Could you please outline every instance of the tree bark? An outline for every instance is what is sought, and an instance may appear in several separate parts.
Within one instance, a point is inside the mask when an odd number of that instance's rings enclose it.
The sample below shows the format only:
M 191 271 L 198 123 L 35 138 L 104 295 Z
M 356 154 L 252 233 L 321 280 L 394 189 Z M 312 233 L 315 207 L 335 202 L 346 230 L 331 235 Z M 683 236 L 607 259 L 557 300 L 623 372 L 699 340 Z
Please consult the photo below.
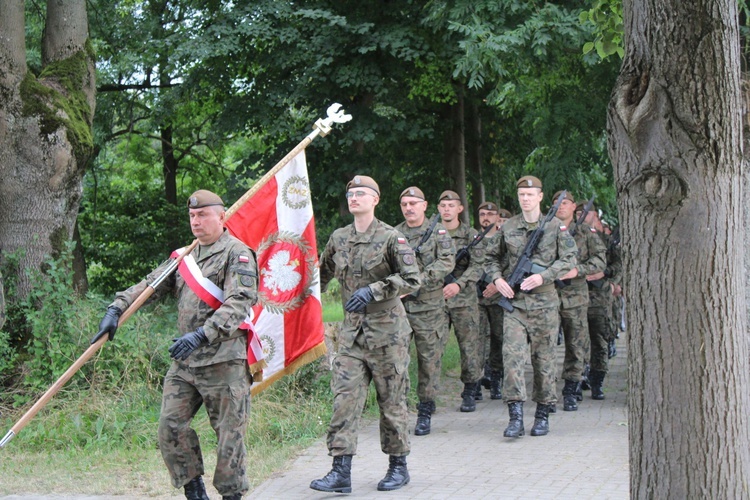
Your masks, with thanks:
M 468 122 L 466 138 L 467 148 L 467 168 L 470 173 L 469 182 L 472 188 L 472 198 L 468 204 L 467 209 L 473 214 L 477 215 L 479 205 L 487 200 L 486 196 L 483 169 L 482 144 L 482 126 L 481 117 L 477 103 L 472 100 L 469 106 Z M 477 229 L 479 228 L 478 217 L 475 220 Z
M 608 111 L 609 154 L 614 165 L 622 227 L 625 272 L 623 282 L 627 298 L 629 329 L 629 406 L 631 497 L 635 498 L 748 498 L 750 452 L 748 446 L 748 360 L 743 259 L 744 239 L 742 181 L 740 67 L 736 1 L 628 0 L 624 1 L 625 56 Z
M 450 123 L 446 133 L 444 144 L 445 170 L 451 185 L 444 188 L 456 191 L 464 204 L 464 210 L 460 215 L 460 219 L 463 223 L 468 224 L 470 207 L 467 194 L 466 183 L 466 166 L 464 120 L 464 99 L 463 92 L 457 92 L 458 99 L 457 103 L 450 106 L 448 111 Z
M 92 124 L 95 102 L 95 72 L 93 52 L 88 44 L 88 29 L 85 0 L 48 1 L 42 53 L 43 71 L 38 77 L 29 73 L 25 64 L 23 0 L 11 0 L 0 3 L 0 74 L 3 78 L 0 82 L 0 244 L 5 252 L 21 251 L 20 270 L 38 270 L 47 257 L 57 255 L 72 236 L 82 191 L 81 180 L 92 150 Z M 29 291 L 31 284 L 29 273 L 19 272 L 18 292 L 22 297 Z

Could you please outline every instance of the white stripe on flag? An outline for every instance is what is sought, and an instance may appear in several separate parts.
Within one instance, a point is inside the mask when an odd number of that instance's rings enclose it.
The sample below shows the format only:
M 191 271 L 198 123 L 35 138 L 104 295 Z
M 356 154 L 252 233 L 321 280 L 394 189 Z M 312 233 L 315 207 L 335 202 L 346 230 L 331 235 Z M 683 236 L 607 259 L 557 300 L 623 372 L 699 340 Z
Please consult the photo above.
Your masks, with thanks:
M 276 209 L 278 220 L 278 230 L 291 232 L 300 235 L 304 232 L 313 216 L 313 212 L 306 165 L 305 152 L 302 151 L 283 169 L 276 175 L 277 189 Z M 294 177 L 304 179 L 304 182 L 297 181 L 290 184 L 293 192 L 286 194 L 288 200 L 299 204 L 302 200 L 306 196 L 309 201 L 299 208 L 294 208 L 285 203 L 282 197 L 286 183 Z M 306 192 L 299 190 L 303 185 Z
M 267 310 L 263 309 L 258 316 L 257 320 L 254 324 L 255 330 L 260 336 L 261 343 L 265 352 L 264 358 L 267 364 L 264 373 L 270 375 L 279 372 L 285 368 L 285 359 L 286 357 L 284 339 L 284 332 L 285 326 L 283 314 L 275 314 L 271 313 Z

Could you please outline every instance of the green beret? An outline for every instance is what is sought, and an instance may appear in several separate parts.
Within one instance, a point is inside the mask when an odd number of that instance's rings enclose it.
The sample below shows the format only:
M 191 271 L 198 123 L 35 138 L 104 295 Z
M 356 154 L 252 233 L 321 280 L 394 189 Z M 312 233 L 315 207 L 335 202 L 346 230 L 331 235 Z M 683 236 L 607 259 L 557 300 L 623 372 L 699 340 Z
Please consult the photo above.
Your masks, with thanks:
M 449 200 L 456 200 L 460 202 L 461 202 L 461 199 L 459 195 L 455 191 L 449 190 L 447 190 L 442 192 L 440 196 L 438 201 Z
M 574 203 L 575 203 L 575 199 L 570 191 L 566 191 L 566 195 L 565 198 L 570 201 Z M 555 203 L 560 195 L 561 195 L 563 191 L 559 191 L 554 194 L 554 195 L 551 202 Z
M 524 176 L 520 178 L 517 182 L 517 188 L 530 188 L 532 187 L 542 189 L 542 184 L 540 180 L 536 177 L 528 175 L 529 176 Z
M 478 210 L 497 211 L 499 210 L 497 205 L 495 203 L 489 202 L 485 201 L 487 202 L 482 203 L 478 208 Z
M 352 180 L 347 183 L 346 188 L 347 192 L 350 188 L 366 187 L 374 191 L 379 197 L 380 193 L 380 190 L 378 185 L 372 177 L 360 175 L 356 175 Z
M 405 196 L 409 196 L 419 198 L 424 201 L 425 199 L 424 193 L 417 187 L 414 186 L 407 188 L 400 194 L 399 199 L 403 198 Z
M 200 208 L 210 206 L 224 206 L 224 203 L 220 197 L 211 191 L 205 190 L 198 190 L 191 195 L 188 199 L 187 205 L 189 209 Z

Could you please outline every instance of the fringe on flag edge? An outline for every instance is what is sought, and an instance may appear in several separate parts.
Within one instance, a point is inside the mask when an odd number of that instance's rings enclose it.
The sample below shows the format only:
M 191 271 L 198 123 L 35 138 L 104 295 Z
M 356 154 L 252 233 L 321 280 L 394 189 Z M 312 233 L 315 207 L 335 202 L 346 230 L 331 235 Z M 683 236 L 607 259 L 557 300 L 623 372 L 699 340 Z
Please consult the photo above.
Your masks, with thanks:
M 268 378 L 252 386 L 250 395 L 255 396 L 267 388 L 273 383 L 284 376 L 292 373 L 301 367 L 314 361 L 326 354 L 327 350 L 325 342 L 321 342 L 321 343 L 310 349 L 301 355 L 290 364 L 283 369 L 275 373 Z

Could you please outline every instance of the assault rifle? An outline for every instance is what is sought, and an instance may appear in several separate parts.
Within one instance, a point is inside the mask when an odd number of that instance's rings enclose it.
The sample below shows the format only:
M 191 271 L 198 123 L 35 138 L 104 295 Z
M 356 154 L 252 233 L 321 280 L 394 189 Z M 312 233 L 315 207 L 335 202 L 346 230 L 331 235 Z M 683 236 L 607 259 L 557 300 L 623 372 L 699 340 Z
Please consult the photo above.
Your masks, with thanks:
M 436 226 L 439 220 L 439 214 L 437 213 L 432 216 L 431 222 L 428 228 L 418 243 L 416 247 L 412 248 L 416 256 L 419 256 L 420 252 L 421 246 L 428 241 Z
M 437 212 L 432 218 L 430 224 L 420 240 L 417 245 L 413 250 L 416 256 L 419 257 L 420 253 L 421 246 L 428 241 L 432 233 L 440 218 Z M 417 299 L 420 293 L 420 289 L 413 292 L 402 297 L 402 302 L 404 302 Z
M 587 202 L 584 206 L 580 215 L 576 221 L 573 228 L 569 229 L 569 233 L 573 238 L 578 230 L 580 226 L 584 221 L 586 217 L 590 211 L 593 205 L 595 193 Z M 570 279 L 561 280 L 560 278 L 555 281 L 556 286 L 561 289 L 569 285 L 570 283 Z
M 534 263 L 530 259 L 539 244 L 544 234 L 546 224 L 555 216 L 562 201 L 567 194 L 564 190 L 546 216 L 540 220 L 538 227 L 532 231 L 522 252 L 507 282 L 514 292 L 518 292 L 520 285 L 525 278 L 531 275 L 539 273 L 547 269 Z M 510 313 L 515 309 L 507 297 L 503 296 L 497 303 Z
M 577 219 L 573 228 L 569 230 L 570 236 L 575 236 L 580 226 L 585 220 L 586 217 L 590 211 L 593 205 L 594 197 L 595 199 L 595 193 L 587 202 L 584 206 L 582 210 L 581 214 L 578 219 Z
M 444 278 L 444 285 L 455 283 L 457 279 L 454 274 L 456 265 L 457 266 L 466 259 L 469 259 L 471 249 L 483 240 L 486 235 L 492 228 L 495 224 L 491 224 L 481 232 L 476 234 L 471 242 L 456 253 L 454 270 Z
M 610 241 L 607 250 L 607 256 L 620 244 L 620 226 L 617 226 L 613 231 L 610 237 Z M 602 289 L 605 283 L 603 278 L 597 280 L 593 280 L 588 282 L 588 284 L 598 289 Z M 604 275 L 605 274 L 604 278 L 610 278 L 610 277 L 605 269 Z

